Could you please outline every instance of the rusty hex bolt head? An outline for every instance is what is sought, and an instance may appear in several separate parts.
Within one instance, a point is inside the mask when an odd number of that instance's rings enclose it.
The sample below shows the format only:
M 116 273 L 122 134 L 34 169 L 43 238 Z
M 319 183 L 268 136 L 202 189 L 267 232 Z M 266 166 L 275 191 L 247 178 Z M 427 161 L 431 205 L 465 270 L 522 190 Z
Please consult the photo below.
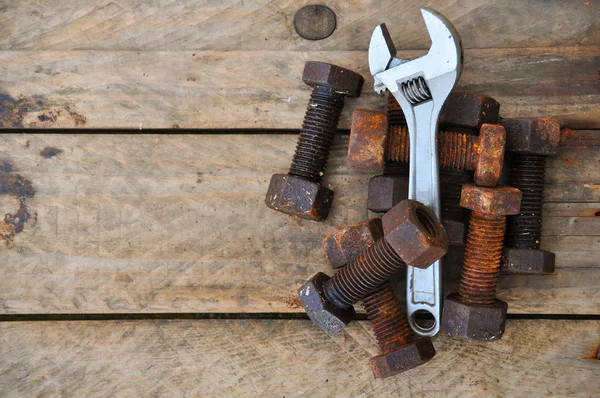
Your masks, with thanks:
M 389 352 L 380 354 L 370 359 L 370 365 L 374 375 L 377 378 L 387 378 L 419 366 L 429 361 L 435 356 L 436 352 L 431 340 L 429 337 L 422 337 L 416 339 Z
M 381 219 L 377 218 L 373 218 L 368 220 L 362 221 L 351 226 L 330 233 L 323 239 L 323 246 L 325 253 L 327 259 L 332 268 L 336 269 L 342 267 L 361 254 L 363 250 L 372 245 L 374 242 L 383 237 L 383 229 Z
M 483 124 L 498 124 L 500 104 L 491 97 L 483 95 L 478 95 L 472 92 L 452 92 L 449 96 L 441 111 L 439 120 L 440 126 L 443 127 L 452 126 L 453 128 L 460 127 L 474 131 L 478 131 Z
M 363 109 L 356 109 L 352 115 L 352 122 L 348 148 L 347 165 L 353 170 L 365 172 L 373 172 L 382 171 L 384 163 L 384 156 L 388 130 L 388 116 L 387 112 Z
M 447 234 L 449 241 L 449 246 L 464 246 L 466 242 L 466 238 L 468 227 L 468 225 L 463 221 L 454 220 L 450 219 L 446 219 L 442 222 Z
M 548 118 L 514 118 L 512 119 L 503 119 L 502 124 L 506 131 L 506 150 L 512 152 L 543 155 L 554 155 L 558 146 L 560 138 L 560 124 L 557 120 Z
M 501 125 L 485 124 L 480 128 L 479 143 L 479 156 L 475 165 L 474 174 L 474 182 L 478 185 L 489 187 L 495 187 L 501 176 L 504 162 L 504 158 L 506 138 L 505 130 Z
M 472 184 L 464 184 L 462 190 L 460 204 L 463 207 L 471 210 L 493 215 L 504 216 L 518 214 L 520 209 L 522 195 L 521 191 L 515 188 L 506 186 L 493 188 L 483 187 Z
M 265 201 L 266 205 L 275 210 L 309 220 L 319 221 L 327 218 L 333 199 L 334 192 L 318 183 L 294 176 L 283 174 L 274 174 L 271 179 Z
M 409 180 L 408 176 L 392 175 L 382 175 L 371 178 L 369 182 L 368 193 L 368 210 L 375 212 L 386 212 L 393 208 L 395 205 L 408 198 L 408 186 Z
M 426 206 L 416 200 L 404 200 L 395 206 L 382 217 L 382 222 L 386 240 L 406 264 L 420 268 L 426 268 L 442 257 L 448 251 L 448 238 L 442 224 L 433 212 Z
M 319 86 L 325 86 L 331 88 L 338 93 L 345 94 L 352 97 L 356 97 L 360 96 L 361 91 L 364 81 L 363 77 L 359 74 L 348 69 L 338 66 L 326 63 L 314 61 L 310 61 L 305 63 L 303 75 L 303 81 L 308 85 L 312 87 Z
M 555 254 L 545 250 L 540 250 L 520 248 L 505 248 L 503 254 L 503 262 L 501 270 L 501 273 L 506 274 L 544 274 L 553 273 L 555 269 Z
M 344 308 L 333 304 L 325 295 L 323 291 L 323 286 L 331 277 L 319 272 L 303 285 L 298 291 L 298 295 L 306 312 L 312 321 L 323 330 L 331 334 L 336 334 L 345 328 L 356 315 L 354 308 L 351 306 Z
M 504 333 L 507 313 L 507 303 L 497 299 L 493 305 L 488 305 L 468 304 L 461 301 L 457 293 L 451 293 L 444 302 L 441 328 L 450 335 L 471 340 L 488 341 L 500 339 Z

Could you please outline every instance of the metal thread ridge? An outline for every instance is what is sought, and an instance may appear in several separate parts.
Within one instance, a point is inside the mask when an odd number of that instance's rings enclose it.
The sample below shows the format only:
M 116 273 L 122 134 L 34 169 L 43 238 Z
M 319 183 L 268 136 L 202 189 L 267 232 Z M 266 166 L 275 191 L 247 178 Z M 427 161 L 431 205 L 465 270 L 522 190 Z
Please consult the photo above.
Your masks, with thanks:
M 507 236 L 507 246 L 512 247 L 526 249 L 539 249 L 542 229 L 542 215 L 546 156 L 542 155 L 514 154 L 512 163 L 510 185 L 522 191 L 522 195 L 521 209 L 519 215 L 511 216 L 508 217 Z
M 406 313 L 398 301 L 394 296 L 392 287 L 389 282 L 384 282 L 376 291 L 363 300 L 363 304 L 368 318 L 371 321 L 378 344 L 382 353 L 386 353 L 395 348 L 406 344 L 414 335 L 409 325 L 406 317 Z
M 473 211 L 470 219 L 465 256 L 459 291 L 460 299 L 464 302 L 473 304 L 490 305 L 495 302 L 497 280 L 499 275 L 506 221 L 506 216 L 496 216 Z
M 330 88 L 322 86 L 316 86 L 312 92 L 293 160 L 288 174 L 314 181 L 321 182 L 327 163 L 333 139 L 345 100 L 345 95 L 336 92 Z
M 405 264 L 396 252 L 386 240 L 383 238 L 378 240 L 371 246 L 366 249 L 356 258 L 349 263 L 328 281 L 324 284 L 324 290 L 327 290 L 327 295 L 344 304 L 350 306 L 363 299 L 404 266 Z

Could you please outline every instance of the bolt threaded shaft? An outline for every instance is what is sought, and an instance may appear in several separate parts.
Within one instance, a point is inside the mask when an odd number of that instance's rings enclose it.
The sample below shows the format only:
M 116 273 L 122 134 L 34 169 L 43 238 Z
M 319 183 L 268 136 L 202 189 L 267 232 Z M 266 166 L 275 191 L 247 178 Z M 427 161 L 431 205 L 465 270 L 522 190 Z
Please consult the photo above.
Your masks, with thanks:
M 289 173 L 291 175 L 308 179 L 316 182 L 320 182 L 325 171 L 333 139 L 344 104 L 345 96 L 326 86 L 315 86 L 310 99 Z
M 410 149 L 408 129 L 407 125 L 398 126 L 400 125 L 390 125 L 388 129 L 388 134 L 387 143 L 385 149 L 385 161 L 390 162 L 398 162 L 409 163 L 410 155 Z
M 495 302 L 497 280 L 499 274 L 506 222 L 506 217 L 488 214 L 472 210 L 469 226 L 464 262 L 459 291 L 460 299 L 466 303 L 490 305 Z
M 465 214 L 465 209 L 460 206 L 460 200 L 462 188 L 463 185 L 472 181 L 472 172 L 442 168 L 440 170 L 440 186 L 442 213 L 442 219 L 447 220 L 464 220 Z
M 479 137 L 468 134 L 444 131 L 439 133 L 438 137 L 440 148 L 440 167 L 462 170 L 474 170 L 479 154 L 476 148 L 479 143 Z
M 399 104 L 393 95 L 389 92 L 388 99 L 388 103 L 387 108 L 389 124 L 391 126 L 406 126 L 406 121 L 405 116 Z
M 378 240 L 371 246 L 366 249 L 357 257 L 350 262 L 340 271 L 324 284 L 323 288 L 326 295 L 334 301 L 346 306 L 350 306 L 363 299 L 404 266 L 404 262 L 384 237 Z
M 511 173 L 510 184 L 522 191 L 522 195 L 521 209 L 519 215 L 511 216 L 508 217 L 507 236 L 507 246 L 516 248 L 527 249 L 539 249 L 542 229 L 542 214 L 546 157 L 545 155 L 516 154 L 513 155 L 513 162 L 511 168 Z
M 414 335 L 409 325 L 406 317 L 406 313 L 398 301 L 394 296 L 392 286 L 386 281 L 374 292 L 364 299 L 363 303 L 368 319 L 371 321 L 376 338 L 381 351 L 384 354 L 399 346 L 405 345 Z

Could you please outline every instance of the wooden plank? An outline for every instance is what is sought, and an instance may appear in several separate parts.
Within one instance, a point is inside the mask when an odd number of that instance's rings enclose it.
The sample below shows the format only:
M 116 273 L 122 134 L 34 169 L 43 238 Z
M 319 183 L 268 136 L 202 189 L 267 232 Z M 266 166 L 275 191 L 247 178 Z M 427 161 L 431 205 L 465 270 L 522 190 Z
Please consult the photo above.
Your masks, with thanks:
M 251 320 L 223 320 L 187 321 L 136 321 L 16 322 L 0 324 L 3 343 L 0 347 L 0 392 L 5 396 L 80 396 L 93 397 L 116 396 L 286 396 L 440 396 L 448 397 L 553 396 L 597 396 L 599 369 L 597 352 L 600 341 L 600 321 L 508 320 L 504 337 L 495 343 L 466 342 L 442 336 L 433 339 L 438 354 L 431 361 L 417 369 L 383 380 L 373 378 L 367 360 L 378 352 L 366 321 L 352 323 L 337 337 L 328 337 L 308 321 Z
M 194 1 L 161 0 L 150 3 L 139 0 L 109 0 L 72 2 L 67 0 L 40 1 L 26 0 L 17 2 L 3 2 L 0 17 L 0 50 L 20 51 L 24 50 L 59 51 L 79 50 L 178 51 L 218 50 L 269 51 L 344 51 L 367 50 L 373 27 L 385 21 L 399 49 L 424 49 L 429 46 L 427 34 L 419 10 L 422 3 L 415 0 L 369 0 L 358 2 L 325 1 L 321 3 L 330 6 L 337 16 L 337 29 L 327 40 L 305 41 L 297 35 L 293 27 L 294 14 L 305 5 L 314 4 L 309 0 L 261 0 L 250 2 L 231 0 L 198 4 Z M 435 0 L 427 5 L 440 11 L 451 20 L 460 33 L 465 48 L 480 48 L 578 46 L 598 45 L 600 41 L 600 11 L 597 5 L 575 0 L 556 2 L 533 1 L 525 3 L 504 0 L 493 2 L 479 0 L 466 2 Z M 551 24 L 547 21 L 562 21 L 561 25 Z
M 270 174 L 287 170 L 297 136 L 276 134 L 262 135 L 181 135 L 5 134 L 0 137 L 0 157 L 5 175 L 20 176 L 31 183 L 35 194 L 24 203 L 32 217 L 0 247 L 0 302 L 3 314 L 28 313 L 276 312 L 301 312 L 295 290 L 316 271 L 329 272 L 321 247 L 321 239 L 326 233 L 366 218 L 366 193 L 369 175 L 352 174 L 345 165 L 346 136 L 336 138 L 325 181 L 336 193 L 332 213 L 325 223 L 302 221 L 270 210 L 263 203 Z M 499 290 L 499 295 L 510 301 L 512 313 L 561 313 L 598 314 L 600 269 L 597 263 L 600 237 L 588 235 L 593 224 L 574 223 L 565 231 L 573 236 L 543 236 L 544 248 L 557 251 L 559 271 L 553 277 L 504 278 Z M 0 199 L 0 209 L 6 214 L 16 214 L 21 205 L 10 189 Z M 548 218 L 545 231 L 561 228 L 568 216 Z M 577 179 L 583 168 L 572 168 L 565 178 Z M 12 165 L 13 171 L 6 175 L 6 164 Z M 553 165 L 547 172 L 550 177 L 556 172 Z M 580 148 L 582 158 L 589 149 Z
M 357 100 L 349 99 L 339 125 L 342 129 L 349 128 L 351 112 L 358 107 L 384 109 L 386 100 L 374 93 L 364 51 L 293 52 L 292 51 L 107 51 L 80 50 L 76 51 L 0 51 L 0 61 L 3 66 L 3 77 L 0 89 L 0 127 L 29 128 L 126 128 L 135 129 L 162 128 L 255 128 L 298 129 L 301 125 L 310 91 L 301 79 L 304 62 L 311 59 L 339 64 L 362 73 L 366 80 L 364 94 Z M 465 50 L 465 69 L 460 83 L 463 88 L 495 97 L 502 105 L 501 112 L 504 117 L 525 116 L 553 116 L 570 128 L 600 128 L 600 83 L 597 78 L 599 47 L 558 47 L 553 48 L 481 49 Z M 423 51 L 401 51 L 400 57 L 415 57 Z

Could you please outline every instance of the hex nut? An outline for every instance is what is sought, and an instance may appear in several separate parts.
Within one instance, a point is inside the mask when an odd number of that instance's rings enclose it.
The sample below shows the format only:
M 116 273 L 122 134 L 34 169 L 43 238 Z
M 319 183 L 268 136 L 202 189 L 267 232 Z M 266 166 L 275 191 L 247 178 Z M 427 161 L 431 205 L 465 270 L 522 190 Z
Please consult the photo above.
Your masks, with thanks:
M 448 251 L 448 238 L 442 224 L 433 212 L 426 206 L 416 200 L 404 200 L 395 206 L 382 217 L 383 228 L 386 240 L 406 264 L 412 266 L 420 268 L 426 268 L 442 257 Z
M 435 356 L 436 352 L 431 340 L 429 337 L 422 337 L 414 340 L 389 352 L 381 354 L 371 358 L 369 362 L 375 378 L 384 378 L 393 376 L 419 366 L 429 361 Z
M 554 155 L 559 144 L 560 138 L 560 124 L 557 120 L 548 118 L 513 118 L 509 119 L 503 119 L 501 124 L 503 125 L 506 131 L 506 150 L 512 152 L 543 155 Z
M 355 224 L 351 226 L 334 231 L 328 234 L 323 241 L 323 246 L 326 258 L 333 269 L 341 268 L 354 259 L 375 242 L 383 237 L 383 229 L 381 219 L 377 218 L 372 218 Z
M 479 156 L 475 165 L 474 174 L 474 181 L 477 185 L 489 187 L 494 187 L 500 179 L 504 162 L 504 158 L 506 138 L 506 134 L 504 129 L 501 125 L 483 124 L 480 130 L 479 141 Z
M 315 221 L 319 221 L 323 220 L 327 217 L 333 201 L 334 192 L 318 183 L 294 176 L 283 174 L 274 174 L 271 179 L 265 201 L 266 205 L 275 210 L 302 218 Z
M 325 86 L 331 88 L 337 92 L 346 94 L 352 97 L 356 97 L 360 96 L 361 91 L 364 81 L 363 77 L 359 74 L 348 69 L 336 65 L 314 61 L 305 62 L 305 67 L 303 73 L 303 81 L 308 85 L 312 87 L 319 86 Z
M 356 109 L 352 115 L 352 122 L 348 148 L 347 163 L 350 169 L 363 172 L 376 172 L 383 170 L 385 148 L 387 139 L 388 129 L 388 117 L 387 112 L 363 109 Z
M 441 128 L 451 127 L 468 129 L 474 131 L 479 131 L 483 124 L 498 124 L 500 104 L 496 100 L 491 97 L 483 95 L 479 95 L 472 92 L 458 91 L 450 94 L 441 111 L 439 121 Z
M 327 333 L 332 334 L 336 334 L 343 330 L 356 315 L 354 308 L 351 306 L 343 308 L 330 302 L 324 293 L 323 286 L 331 277 L 319 272 L 298 289 L 298 295 L 307 314 L 314 323 Z
M 549 251 L 543 250 L 519 248 L 505 248 L 503 254 L 503 261 L 501 271 L 504 274 L 544 274 L 553 273 L 555 269 L 555 254 Z
M 471 210 L 493 215 L 513 215 L 519 213 L 522 195 L 521 191 L 515 188 L 506 186 L 493 188 L 483 187 L 473 184 L 465 184 L 462 188 L 460 204 L 463 207 Z
M 486 341 L 499 340 L 504 333 L 507 313 L 507 303 L 497 299 L 493 305 L 481 305 L 465 303 L 460 300 L 458 293 L 452 293 L 445 299 L 444 303 L 441 328 L 447 333 L 452 336 L 473 340 Z
M 382 175 L 370 178 L 368 190 L 368 210 L 381 213 L 386 212 L 393 208 L 395 205 L 408 198 L 408 188 L 409 180 L 408 176 L 392 175 Z

